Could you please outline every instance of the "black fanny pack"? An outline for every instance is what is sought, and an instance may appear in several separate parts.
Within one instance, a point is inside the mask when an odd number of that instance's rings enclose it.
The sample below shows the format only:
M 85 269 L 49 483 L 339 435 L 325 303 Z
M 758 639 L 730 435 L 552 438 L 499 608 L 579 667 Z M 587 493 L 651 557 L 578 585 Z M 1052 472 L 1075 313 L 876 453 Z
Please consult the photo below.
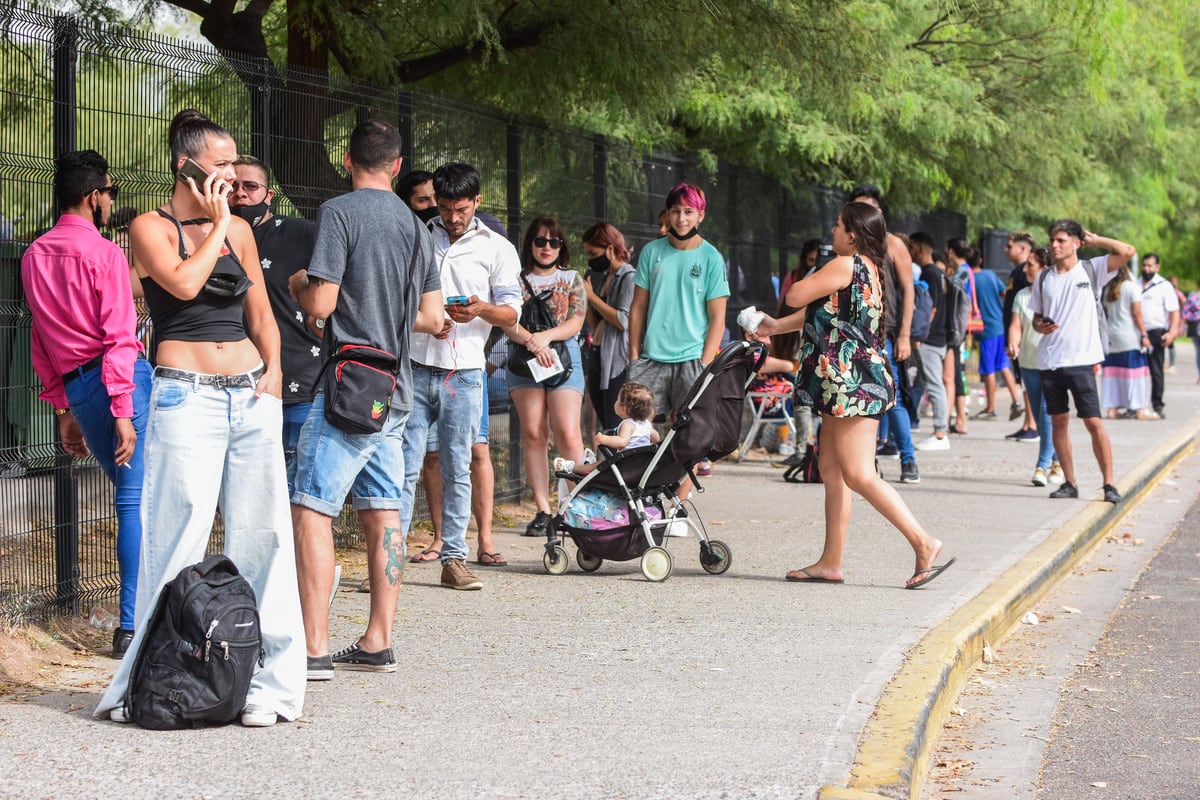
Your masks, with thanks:
M 398 357 L 387 351 L 366 345 L 345 344 L 336 350 L 325 365 L 322 385 L 325 397 L 324 416 L 330 424 L 348 433 L 369 434 L 380 432 L 387 420 L 399 369 Z

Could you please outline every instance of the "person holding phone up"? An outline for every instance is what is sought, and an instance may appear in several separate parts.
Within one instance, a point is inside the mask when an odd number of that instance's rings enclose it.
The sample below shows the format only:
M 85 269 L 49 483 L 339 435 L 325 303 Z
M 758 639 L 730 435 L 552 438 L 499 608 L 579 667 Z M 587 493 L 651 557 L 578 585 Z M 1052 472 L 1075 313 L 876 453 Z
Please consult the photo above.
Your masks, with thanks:
M 144 448 L 143 531 L 134 638 L 95 714 L 125 723 L 122 705 L 130 673 L 161 587 L 187 566 L 204 558 L 218 507 L 224 524 L 224 551 L 255 590 L 265 655 L 253 678 L 241 718 L 242 725 L 260 727 L 301 716 L 305 689 L 305 652 L 282 442 L 280 341 L 250 225 L 230 213 L 228 199 L 235 176 L 236 144 L 230 133 L 198 111 L 182 110 L 170 123 L 169 138 L 174 186 L 166 204 L 133 220 L 130 231 L 135 270 L 142 284 L 158 343 Z

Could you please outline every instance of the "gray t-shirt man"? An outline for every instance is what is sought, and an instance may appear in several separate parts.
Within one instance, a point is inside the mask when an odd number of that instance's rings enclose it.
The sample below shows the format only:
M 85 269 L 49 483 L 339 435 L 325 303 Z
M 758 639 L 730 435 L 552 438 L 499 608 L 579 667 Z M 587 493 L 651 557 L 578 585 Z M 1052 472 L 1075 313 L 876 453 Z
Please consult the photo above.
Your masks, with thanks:
M 409 337 L 423 293 L 440 290 L 441 284 L 430 235 L 406 204 L 392 192 L 363 188 L 327 201 L 317 210 L 318 233 L 307 275 L 340 285 L 336 309 L 327 322 L 325 341 L 326 352 L 345 344 L 367 344 L 398 355 L 400 370 L 392 406 L 400 411 L 410 411 L 413 399 L 409 351 Z M 414 259 L 412 246 L 419 248 Z

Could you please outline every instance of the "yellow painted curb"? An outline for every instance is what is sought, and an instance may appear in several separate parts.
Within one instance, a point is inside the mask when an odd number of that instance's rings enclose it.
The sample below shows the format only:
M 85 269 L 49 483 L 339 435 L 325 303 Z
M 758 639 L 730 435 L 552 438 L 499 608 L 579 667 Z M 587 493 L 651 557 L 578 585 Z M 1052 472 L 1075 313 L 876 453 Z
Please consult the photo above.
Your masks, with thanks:
M 1143 498 L 1154 482 L 1192 451 L 1200 431 L 1200 417 L 1153 451 L 1119 487 L 1125 500 L 1117 505 L 1094 501 L 943 622 L 934 627 L 909 652 L 905 662 L 887 686 L 863 732 L 847 787 L 827 786 L 820 790 L 819 800 L 920 800 L 931 750 L 961 688 L 981 658 L 984 645 L 997 643 L 1011 630 L 1025 612 L 1074 568 L 1098 541 Z

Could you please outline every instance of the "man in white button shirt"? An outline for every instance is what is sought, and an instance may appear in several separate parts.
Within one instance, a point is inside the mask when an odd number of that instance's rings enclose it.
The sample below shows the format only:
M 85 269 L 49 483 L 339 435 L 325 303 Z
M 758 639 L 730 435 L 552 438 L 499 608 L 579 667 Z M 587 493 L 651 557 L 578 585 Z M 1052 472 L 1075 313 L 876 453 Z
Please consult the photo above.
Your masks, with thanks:
M 483 394 L 486 390 L 485 345 L 492 326 L 507 327 L 517 322 L 521 304 L 519 256 L 510 241 L 477 220 L 476 213 L 480 200 L 480 176 L 472 165 L 451 162 L 438 168 L 432 176 L 438 214 L 429 221 L 446 305 L 446 318 L 442 330 L 435 334 L 413 333 L 410 344 L 415 402 L 404 433 L 405 477 L 401 508 L 402 530 L 410 530 L 418 473 L 425 457 L 430 428 L 436 428 L 443 488 L 442 514 L 441 586 L 459 590 L 479 590 L 483 584 L 466 565 L 466 532 L 471 512 L 470 466 L 473 446 L 480 428 Z
M 1142 259 L 1142 313 L 1145 326 L 1150 339 L 1151 349 L 1149 356 L 1151 379 L 1151 400 L 1154 411 L 1164 417 L 1164 353 L 1173 342 L 1180 318 L 1180 307 L 1177 294 L 1173 285 L 1159 274 L 1160 262 L 1157 254 L 1149 253 Z

